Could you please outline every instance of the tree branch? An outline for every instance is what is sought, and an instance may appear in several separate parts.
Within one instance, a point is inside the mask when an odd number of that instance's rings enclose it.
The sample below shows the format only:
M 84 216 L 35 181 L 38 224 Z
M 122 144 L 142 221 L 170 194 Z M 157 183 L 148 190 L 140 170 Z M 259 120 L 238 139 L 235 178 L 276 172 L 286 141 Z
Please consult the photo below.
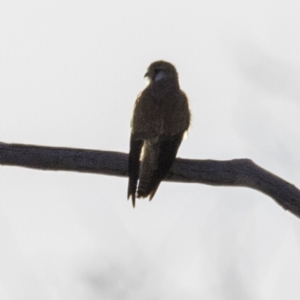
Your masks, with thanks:
M 260 167 L 248 159 L 236 159 L 228 161 L 177 159 L 174 164 L 166 179 L 170 181 L 201 183 L 218 186 L 241 186 L 255 189 L 268 195 L 274 199 L 278 204 L 300 218 L 300 191 L 293 185 Z M 33 145 L 11 144 L 0 143 L 0 164 L 47 170 L 57 170 L 83 172 L 128 177 L 127 166 L 128 155 L 124 153 L 105 151 L 35 146 Z

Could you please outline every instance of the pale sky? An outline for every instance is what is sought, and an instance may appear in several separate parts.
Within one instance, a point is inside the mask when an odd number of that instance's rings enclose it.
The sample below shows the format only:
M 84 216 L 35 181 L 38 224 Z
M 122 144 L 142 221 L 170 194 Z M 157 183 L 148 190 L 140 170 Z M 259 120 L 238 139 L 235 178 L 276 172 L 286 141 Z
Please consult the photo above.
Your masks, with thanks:
M 0 142 L 70 147 L 128 152 L 131 114 L 136 96 L 146 86 L 143 77 L 150 62 L 162 59 L 172 62 L 178 69 L 181 87 L 188 95 L 192 114 L 192 126 L 177 155 L 184 158 L 219 159 L 248 158 L 300 188 L 300 84 L 300 2 L 295 0 L 209 1 L 77 1 L 3 1 L 0 5 Z M 215 299 L 298 300 L 300 292 L 300 220 L 276 204 L 271 198 L 250 189 L 215 187 L 197 184 L 162 183 L 152 202 L 138 201 L 135 211 L 126 200 L 127 179 L 100 175 L 43 171 L 0 166 L 0 300 L 109 299 Z

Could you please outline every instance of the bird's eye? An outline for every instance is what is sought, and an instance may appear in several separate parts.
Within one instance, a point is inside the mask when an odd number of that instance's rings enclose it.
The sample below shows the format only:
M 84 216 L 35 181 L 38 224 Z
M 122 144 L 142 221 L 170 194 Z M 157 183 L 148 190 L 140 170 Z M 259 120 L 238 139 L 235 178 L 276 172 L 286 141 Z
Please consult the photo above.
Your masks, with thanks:
M 154 81 L 158 81 L 166 77 L 166 75 L 164 71 L 163 70 L 155 69 L 154 72 L 154 78 L 153 76 Z

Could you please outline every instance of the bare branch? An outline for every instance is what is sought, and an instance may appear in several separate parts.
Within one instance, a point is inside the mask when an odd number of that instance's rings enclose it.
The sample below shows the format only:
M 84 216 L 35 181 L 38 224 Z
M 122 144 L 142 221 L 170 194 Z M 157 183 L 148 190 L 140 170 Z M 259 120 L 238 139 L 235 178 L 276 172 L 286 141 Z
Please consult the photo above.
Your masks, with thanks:
M 219 186 L 241 186 L 255 189 L 268 195 L 274 199 L 278 204 L 300 218 L 300 191 L 293 185 L 258 166 L 249 159 L 236 159 L 228 161 L 177 159 L 174 164 L 166 179 L 170 181 L 201 183 Z M 32 145 L 10 144 L 0 143 L 0 164 L 17 166 L 47 170 L 55 170 L 84 172 L 126 177 L 128 175 L 127 170 L 127 163 L 128 155 L 124 153 L 104 151 L 36 146 Z

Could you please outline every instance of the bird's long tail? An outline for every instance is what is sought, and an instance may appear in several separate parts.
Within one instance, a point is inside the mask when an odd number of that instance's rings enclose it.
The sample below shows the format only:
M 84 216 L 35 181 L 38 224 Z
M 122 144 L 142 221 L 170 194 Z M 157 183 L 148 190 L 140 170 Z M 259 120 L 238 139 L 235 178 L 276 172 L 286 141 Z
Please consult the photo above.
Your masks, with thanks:
M 179 133 L 158 142 L 146 145 L 144 155 L 141 166 L 139 185 L 138 183 L 137 197 L 141 198 L 145 198 L 149 196 L 150 201 L 153 198 L 160 183 L 163 179 L 168 173 L 176 157 L 177 152 L 183 137 L 183 133 Z

